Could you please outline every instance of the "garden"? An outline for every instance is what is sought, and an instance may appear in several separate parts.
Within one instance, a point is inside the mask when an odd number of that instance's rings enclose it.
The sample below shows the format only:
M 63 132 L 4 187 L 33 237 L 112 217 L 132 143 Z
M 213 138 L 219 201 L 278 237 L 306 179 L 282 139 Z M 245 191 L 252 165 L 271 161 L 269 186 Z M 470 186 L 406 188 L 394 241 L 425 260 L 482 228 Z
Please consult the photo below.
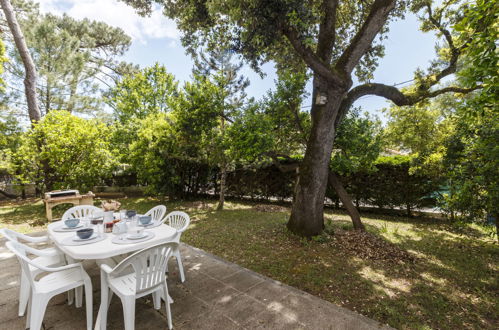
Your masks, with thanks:
M 494 329 L 498 323 L 499 217 L 499 128 L 497 59 L 497 3 L 484 1 L 367 1 L 364 5 L 353 1 L 287 1 L 165 2 L 125 0 L 120 5 L 143 17 L 158 15 L 175 23 L 183 49 L 192 62 L 187 80 L 173 74 L 175 63 L 159 62 L 144 66 L 123 59 L 138 41 L 119 28 L 107 23 L 47 12 L 43 4 L 29 0 L 1 0 L 0 35 L 0 227 L 27 234 L 52 230 L 45 211 L 46 192 L 73 190 L 95 193 L 94 206 L 100 207 L 105 200 L 117 200 L 122 208 L 144 214 L 157 205 L 188 214 L 190 223 L 181 242 L 397 329 Z M 377 81 L 394 21 L 405 22 L 407 15 L 418 19 L 413 28 L 434 36 L 436 52 L 423 68 L 414 68 L 413 79 L 394 85 Z M 276 75 L 269 90 L 255 95 L 251 87 L 259 82 L 248 75 L 249 69 L 263 77 L 271 71 Z M 386 106 L 367 110 L 361 101 L 372 95 L 388 99 Z M 61 219 L 72 205 L 55 205 L 52 218 Z

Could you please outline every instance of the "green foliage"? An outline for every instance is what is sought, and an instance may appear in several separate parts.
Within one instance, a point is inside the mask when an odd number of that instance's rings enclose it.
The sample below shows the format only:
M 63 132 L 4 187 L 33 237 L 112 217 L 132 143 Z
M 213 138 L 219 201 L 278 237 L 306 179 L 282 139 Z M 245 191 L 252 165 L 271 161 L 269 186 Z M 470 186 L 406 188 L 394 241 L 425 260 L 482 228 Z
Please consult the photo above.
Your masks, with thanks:
M 445 164 L 448 169 L 449 183 L 449 192 L 444 197 L 444 208 L 453 216 L 459 215 L 469 220 L 484 221 L 487 214 L 498 216 L 499 192 L 499 111 L 485 107 L 481 108 L 483 115 L 473 117 L 464 115 L 459 116 L 456 120 L 457 124 L 456 132 L 447 141 L 447 151 L 445 159 Z M 463 105 L 459 112 L 470 112 L 477 104 L 475 99 Z
M 249 0 L 245 1 L 235 0 L 198 1 L 184 0 L 180 1 L 134 0 L 123 1 L 133 6 L 142 14 L 148 14 L 155 3 L 162 5 L 166 16 L 175 20 L 179 29 L 182 33 L 182 43 L 193 55 L 202 46 L 208 49 L 215 49 L 222 43 L 243 56 L 251 64 L 254 69 L 259 70 L 261 64 L 273 60 L 279 69 L 303 68 L 302 60 L 282 34 L 283 27 L 289 26 L 296 30 L 303 43 L 314 51 L 317 46 L 319 24 L 323 21 L 326 12 L 319 1 L 284 0 L 273 1 L 261 0 Z M 336 31 L 336 43 L 331 55 L 334 59 L 338 58 L 361 27 L 358 23 L 365 20 L 374 1 L 361 2 L 353 1 L 341 1 L 337 10 Z M 381 43 L 384 34 L 389 30 L 385 26 L 380 37 L 374 41 L 370 50 L 363 58 L 357 69 L 357 75 L 361 81 L 370 79 L 372 71 L 377 67 L 379 57 L 383 55 L 384 49 Z M 391 17 L 401 16 L 406 2 L 402 2 L 392 11 Z
M 472 86 L 478 82 L 484 87 L 477 91 L 458 108 L 454 119 L 456 127 L 455 132 L 447 140 L 447 150 L 445 161 L 449 178 L 449 192 L 444 197 L 444 208 L 454 217 L 458 216 L 468 220 L 484 221 L 488 213 L 499 220 L 499 110 L 497 104 L 497 96 L 499 92 L 499 78 L 497 72 L 499 56 L 497 51 L 498 29 L 497 13 L 499 9 L 499 3 L 492 1 L 479 0 L 466 7 L 463 20 L 456 25 L 456 30 L 460 33 L 459 38 L 469 43 L 467 48 L 464 69 L 459 72 L 458 78 L 467 86 Z
M 131 75 L 127 75 L 110 90 L 107 100 L 107 103 L 113 108 L 115 118 L 121 123 L 125 123 L 133 119 L 143 119 L 150 114 L 161 112 L 168 112 L 175 108 L 176 98 L 178 95 L 178 84 L 172 74 L 168 73 L 164 66 L 157 63 L 152 66 L 144 69 Z
M 261 102 L 254 104 L 250 103 L 236 119 L 229 132 L 231 141 L 231 151 L 240 162 L 251 163 L 262 161 L 269 163 L 267 154 L 295 156 L 301 157 L 304 145 L 310 130 L 310 113 L 301 109 L 302 98 L 306 96 L 305 87 L 307 75 L 303 73 L 287 71 L 281 71 L 274 90 L 267 93 Z
M 21 183 L 35 183 L 41 191 L 67 188 L 90 189 L 104 178 L 110 175 L 116 161 L 110 151 L 109 139 L 112 129 L 95 120 L 86 120 L 75 116 L 66 111 L 52 111 L 31 129 L 22 135 L 19 146 L 12 155 L 14 173 Z
M 7 61 L 7 57 L 5 55 L 5 46 L 2 40 L 0 38 L 0 92 L 3 92 L 5 89 L 4 83 L 5 84 L 3 77 L 2 79 L 2 75 L 4 71 L 4 63 L 8 62 Z
M 463 70 L 459 71 L 459 76 L 465 85 L 472 86 L 479 82 L 483 86 L 483 90 L 479 94 L 475 101 L 481 104 L 482 108 L 488 108 L 497 109 L 497 96 L 499 93 L 499 76 L 497 71 L 497 67 L 499 62 L 499 54 L 497 50 L 497 41 L 499 38 L 499 24 L 497 18 L 497 14 L 499 11 L 499 5 L 496 1 L 478 0 L 465 8 L 463 19 L 454 27 L 458 31 L 460 40 L 467 43 L 466 54 L 466 64 Z M 473 111 L 470 113 L 480 113 L 480 111 Z
M 206 188 L 207 182 L 211 179 L 212 169 L 206 163 L 199 160 L 198 151 L 194 142 L 185 140 L 189 135 L 179 133 L 180 125 L 175 117 L 176 113 L 165 113 L 159 112 L 150 114 L 143 119 L 136 121 L 137 133 L 136 137 L 122 158 L 130 163 L 137 174 L 139 182 L 147 185 L 149 193 L 166 193 L 173 197 L 184 197 L 189 194 L 195 194 Z
M 373 170 L 372 169 L 375 161 L 378 157 L 383 148 L 384 143 L 382 130 L 380 121 L 370 118 L 367 113 L 361 116 L 359 109 L 352 109 L 343 120 L 338 128 L 335 140 L 335 149 L 332 154 L 331 167 L 335 172 L 342 174 Z

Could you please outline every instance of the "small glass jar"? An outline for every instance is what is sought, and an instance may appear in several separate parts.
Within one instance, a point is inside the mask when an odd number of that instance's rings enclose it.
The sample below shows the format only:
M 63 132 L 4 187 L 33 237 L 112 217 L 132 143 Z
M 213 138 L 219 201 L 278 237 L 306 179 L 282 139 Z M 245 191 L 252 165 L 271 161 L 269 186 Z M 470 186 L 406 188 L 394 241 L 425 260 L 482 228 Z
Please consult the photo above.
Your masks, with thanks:
M 104 224 L 104 232 L 107 233 L 112 233 L 114 224 L 114 222 L 107 222 L 105 223 Z

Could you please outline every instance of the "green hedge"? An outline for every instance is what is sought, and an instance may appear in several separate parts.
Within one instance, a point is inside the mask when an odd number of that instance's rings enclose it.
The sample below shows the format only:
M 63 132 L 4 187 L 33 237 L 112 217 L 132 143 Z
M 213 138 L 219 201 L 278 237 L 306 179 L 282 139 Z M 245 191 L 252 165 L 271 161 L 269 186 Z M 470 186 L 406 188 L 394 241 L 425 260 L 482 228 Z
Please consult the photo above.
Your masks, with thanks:
M 346 173 L 340 175 L 342 182 L 356 204 L 361 205 L 375 206 L 381 208 L 403 208 L 409 213 L 415 208 L 436 206 L 435 196 L 442 184 L 442 178 L 433 178 L 423 174 L 411 173 L 411 158 L 407 156 L 391 156 L 389 157 L 381 157 L 375 162 L 373 170 L 366 172 Z M 292 198 L 296 175 L 294 171 L 283 173 L 274 165 L 257 168 L 247 168 L 240 166 L 227 174 L 227 195 L 240 198 L 247 197 L 257 200 L 268 200 L 273 199 L 284 200 Z M 174 159 L 170 159 L 164 163 L 168 165 L 168 169 L 163 172 L 163 178 L 158 181 L 162 183 L 151 193 L 166 193 L 172 197 L 181 198 L 218 192 L 217 178 L 218 170 L 205 164 L 201 164 Z M 336 202 L 337 198 L 334 192 L 328 186 L 327 197 Z

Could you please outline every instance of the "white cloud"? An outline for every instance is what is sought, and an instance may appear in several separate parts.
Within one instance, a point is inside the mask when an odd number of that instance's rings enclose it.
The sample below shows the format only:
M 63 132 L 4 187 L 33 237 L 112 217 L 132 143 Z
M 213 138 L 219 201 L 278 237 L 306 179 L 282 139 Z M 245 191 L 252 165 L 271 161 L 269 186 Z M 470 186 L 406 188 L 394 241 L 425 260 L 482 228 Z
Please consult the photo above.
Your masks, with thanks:
M 104 22 L 112 26 L 119 27 L 125 31 L 132 39 L 145 43 L 149 39 L 161 39 L 165 38 L 172 39 L 170 43 L 176 45 L 176 41 L 179 37 L 179 33 L 174 22 L 163 16 L 161 8 L 156 7 L 150 17 L 142 17 L 138 15 L 132 7 L 115 0 L 40 0 L 40 7 L 42 12 L 50 12 L 58 15 L 65 13 L 77 19 L 81 19 L 86 18 Z

